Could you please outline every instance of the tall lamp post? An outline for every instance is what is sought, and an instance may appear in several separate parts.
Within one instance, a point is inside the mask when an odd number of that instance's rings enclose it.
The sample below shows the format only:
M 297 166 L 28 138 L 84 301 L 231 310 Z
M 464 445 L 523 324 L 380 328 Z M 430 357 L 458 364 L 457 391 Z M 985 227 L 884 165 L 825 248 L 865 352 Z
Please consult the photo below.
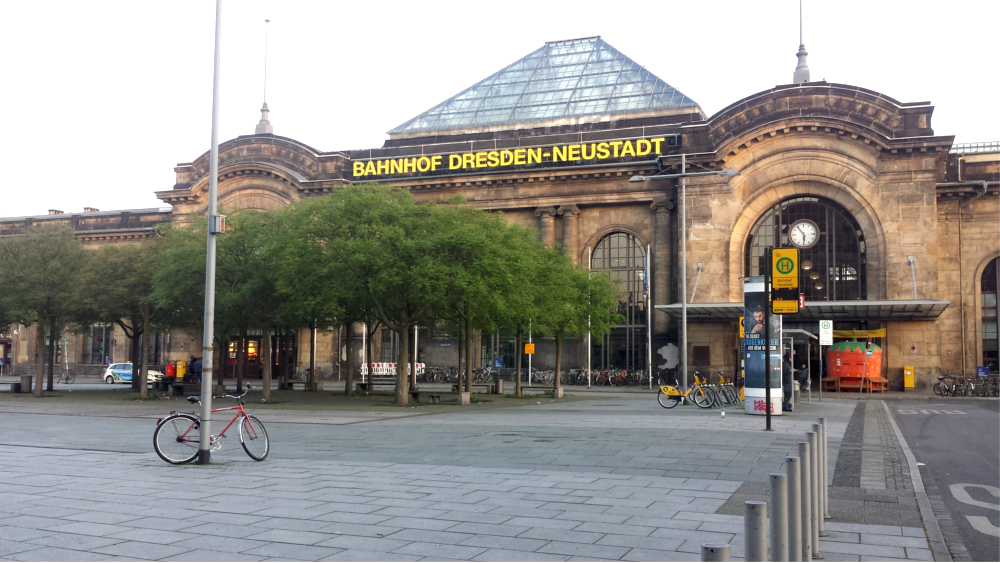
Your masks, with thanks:
M 682 329 L 681 336 L 682 386 L 686 389 L 688 385 L 687 369 L 688 365 L 687 350 L 687 308 L 686 285 L 686 178 L 700 176 L 721 176 L 728 179 L 740 174 L 737 170 L 729 168 L 719 171 L 686 173 L 686 154 L 681 154 L 681 172 L 677 174 L 658 174 L 651 176 L 643 176 L 639 175 L 631 177 L 628 181 L 632 183 L 681 178 L 681 237 L 682 241 L 681 272 Z M 646 329 L 652 331 L 651 325 Z

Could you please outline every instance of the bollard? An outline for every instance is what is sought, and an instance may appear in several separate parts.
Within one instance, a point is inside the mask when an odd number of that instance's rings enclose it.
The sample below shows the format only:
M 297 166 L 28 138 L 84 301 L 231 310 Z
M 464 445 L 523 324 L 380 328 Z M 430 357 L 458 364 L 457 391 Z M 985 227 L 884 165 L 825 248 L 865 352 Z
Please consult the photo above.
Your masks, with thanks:
M 817 423 L 812 425 L 813 431 L 817 437 L 817 456 L 819 463 L 816 468 L 817 504 L 817 528 L 819 537 L 826 537 L 827 535 L 824 530 L 824 515 L 825 509 L 824 488 L 824 474 L 823 467 L 825 463 L 825 458 L 823 444 L 823 429 L 821 424 Z
M 767 503 L 762 501 L 745 501 L 745 508 L 744 526 L 745 534 L 745 562 L 767 562 L 767 539 L 766 535 Z
M 702 553 L 701 562 L 730 562 L 730 548 L 729 544 L 721 543 L 704 543 L 702 546 Z
M 788 507 L 788 562 L 802 562 L 801 529 L 801 505 L 802 501 L 801 492 L 801 470 L 800 457 L 786 457 L 786 466 L 788 493 L 787 497 Z
M 810 533 L 811 559 L 821 559 L 818 544 L 819 538 L 818 534 L 819 510 L 821 510 L 818 501 L 819 497 L 817 473 L 818 475 L 818 457 L 817 436 L 815 432 L 807 432 L 806 435 L 810 453 L 810 462 L 809 475 L 806 477 L 810 484 Z
M 785 474 L 769 474 L 770 494 L 769 504 L 770 508 L 770 523 L 769 528 L 771 561 L 788 562 L 788 518 L 787 479 Z
M 821 498 L 823 505 L 823 509 L 822 513 L 824 519 L 830 519 L 829 505 L 828 456 L 829 452 L 828 437 L 828 429 L 825 417 L 820 417 L 819 419 L 822 430 L 822 451 L 823 459 L 821 481 Z
M 800 459 L 800 479 L 801 511 L 800 515 L 801 561 L 807 563 L 812 561 L 811 533 L 810 478 L 810 452 L 808 442 L 798 442 L 799 455 Z

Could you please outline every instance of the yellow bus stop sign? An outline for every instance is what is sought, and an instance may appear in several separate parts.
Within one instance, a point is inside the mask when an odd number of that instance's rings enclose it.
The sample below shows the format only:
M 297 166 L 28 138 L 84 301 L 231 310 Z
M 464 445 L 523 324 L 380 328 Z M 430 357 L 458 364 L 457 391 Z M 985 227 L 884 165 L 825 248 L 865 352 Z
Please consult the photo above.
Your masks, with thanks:
M 772 288 L 779 289 L 798 289 L 798 261 L 799 263 L 798 249 L 772 249 Z

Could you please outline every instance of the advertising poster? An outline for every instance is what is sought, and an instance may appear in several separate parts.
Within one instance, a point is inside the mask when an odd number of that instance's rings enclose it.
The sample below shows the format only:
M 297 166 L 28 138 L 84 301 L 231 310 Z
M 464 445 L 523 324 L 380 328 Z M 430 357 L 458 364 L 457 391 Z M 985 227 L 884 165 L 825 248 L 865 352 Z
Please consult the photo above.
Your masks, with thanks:
M 743 354 L 745 397 L 744 407 L 747 414 L 765 414 L 766 397 L 765 382 L 770 372 L 771 399 L 771 416 L 781 415 L 781 402 L 782 398 L 781 379 L 780 339 L 782 323 L 781 316 L 770 314 L 763 276 L 756 276 L 748 279 L 744 285 L 743 341 L 741 347 Z M 764 332 L 764 315 L 769 315 L 770 350 Z

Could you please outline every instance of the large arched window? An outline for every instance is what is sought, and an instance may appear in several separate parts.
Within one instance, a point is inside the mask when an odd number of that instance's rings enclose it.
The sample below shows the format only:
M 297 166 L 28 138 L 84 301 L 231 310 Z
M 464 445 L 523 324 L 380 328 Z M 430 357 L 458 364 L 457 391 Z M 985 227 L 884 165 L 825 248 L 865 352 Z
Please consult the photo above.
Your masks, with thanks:
M 631 233 L 615 232 L 604 237 L 595 247 L 591 260 L 591 268 L 596 271 L 607 271 L 611 279 L 617 283 L 622 296 L 617 310 L 625 319 L 623 323 L 613 328 L 600 344 L 595 342 L 592 352 L 593 368 L 645 369 L 646 365 L 646 306 L 643 291 L 643 282 L 646 250 Z
M 981 277 L 982 343 L 983 356 L 981 365 L 989 367 L 989 373 L 997 373 L 1000 366 L 1000 332 L 998 332 L 998 296 L 1000 285 L 1000 258 L 991 261 L 985 269 Z
M 833 301 L 866 299 L 866 268 L 864 235 L 855 219 L 841 207 L 832 201 L 816 197 L 797 197 L 779 203 L 765 213 L 752 228 L 745 249 L 745 271 L 748 276 L 764 275 L 766 247 L 793 247 L 789 232 L 801 222 L 806 233 L 816 231 L 815 239 L 800 239 L 796 242 L 812 243 L 805 248 L 800 248 L 800 292 L 805 294 L 806 300 Z

